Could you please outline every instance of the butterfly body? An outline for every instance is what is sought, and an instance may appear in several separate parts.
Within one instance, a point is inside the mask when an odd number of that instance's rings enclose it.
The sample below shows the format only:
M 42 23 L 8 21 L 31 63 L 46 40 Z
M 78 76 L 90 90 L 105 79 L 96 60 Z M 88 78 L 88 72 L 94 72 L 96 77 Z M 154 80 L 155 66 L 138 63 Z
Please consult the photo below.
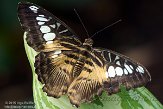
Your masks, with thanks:
M 47 93 L 48 96 L 52 96 L 56 98 L 66 94 L 69 98 L 72 104 L 78 106 L 83 102 L 92 101 L 93 96 L 97 95 L 101 95 L 102 91 L 107 91 L 109 95 L 120 91 L 120 86 L 123 85 L 128 90 L 132 88 L 139 87 L 144 85 L 151 80 L 149 72 L 140 64 L 123 55 L 107 49 L 99 48 L 92 47 L 93 41 L 91 38 L 85 39 L 86 40 L 82 43 L 79 37 L 67 25 L 52 14 L 47 11 L 39 6 L 31 3 L 25 2 L 20 2 L 18 8 L 18 17 L 23 29 L 27 32 L 27 36 L 26 40 L 29 46 L 39 53 L 35 58 L 35 71 L 38 76 L 38 80 L 43 84 L 43 91 Z

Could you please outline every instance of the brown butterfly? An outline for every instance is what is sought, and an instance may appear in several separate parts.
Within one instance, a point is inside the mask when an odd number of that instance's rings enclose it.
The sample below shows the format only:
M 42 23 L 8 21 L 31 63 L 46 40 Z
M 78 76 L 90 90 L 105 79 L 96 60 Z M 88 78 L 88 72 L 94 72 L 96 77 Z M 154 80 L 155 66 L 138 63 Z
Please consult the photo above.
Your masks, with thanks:
M 18 6 L 18 14 L 20 22 L 23 28 L 27 33 L 27 37 L 26 40 L 29 46 L 30 46 L 39 53 L 35 58 L 35 72 L 37 73 L 39 81 L 44 84 L 43 90 L 50 96 L 57 98 L 65 94 L 67 94 L 72 104 L 78 107 L 82 102 L 86 102 L 91 101 L 93 96 L 100 95 L 103 91 L 107 91 L 109 95 L 120 91 L 120 87 L 121 85 L 125 86 L 127 90 L 145 85 L 149 81 L 151 80 L 150 74 L 148 72 L 142 65 L 129 59 L 128 57 L 107 49 L 97 48 L 92 47 L 93 42 L 91 38 L 85 39 L 83 44 L 80 39 L 67 25 L 52 14 L 47 11 L 39 6 L 31 3 L 25 2 L 21 2 Z

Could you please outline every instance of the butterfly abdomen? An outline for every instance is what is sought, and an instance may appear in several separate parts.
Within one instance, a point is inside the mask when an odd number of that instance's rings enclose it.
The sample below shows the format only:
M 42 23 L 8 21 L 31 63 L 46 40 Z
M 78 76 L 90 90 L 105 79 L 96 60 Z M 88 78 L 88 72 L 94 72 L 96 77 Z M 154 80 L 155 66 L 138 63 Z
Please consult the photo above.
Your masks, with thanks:
M 86 59 L 89 58 L 86 51 L 85 50 L 81 50 L 80 52 L 79 50 L 79 55 L 73 57 L 74 59 L 75 57 L 77 61 L 76 62 L 72 72 L 72 77 L 74 78 L 79 76 L 82 71 L 83 70 L 89 72 L 91 72 L 91 68 L 90 70 L 89 67 L 91 64 L 92 63 L 88 60 Z M 87 66 L 84 64 L 89 64 Z
M 80 61 L 81 60 L 78 60 L 75 65 L 73 69 L 72 76 L 74 78 L 79 76 L 84 66 L 84 62 Z

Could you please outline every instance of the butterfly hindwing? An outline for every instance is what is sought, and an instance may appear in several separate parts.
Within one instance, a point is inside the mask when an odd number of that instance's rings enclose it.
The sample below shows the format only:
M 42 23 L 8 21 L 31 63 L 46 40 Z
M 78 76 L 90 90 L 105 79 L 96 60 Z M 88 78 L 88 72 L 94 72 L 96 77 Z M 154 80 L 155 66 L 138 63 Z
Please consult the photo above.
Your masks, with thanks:
M 38 79 L 42 82 L 40 83 L 45 84 L 43 88 L 44 91 L 47 92 L 47 95 L 55 97 L 59 97 L 67 93 L 67 90 L 72 81 L 72 70 L 75 65 L 71 63 L 75 63 L 76 61 L 77 60 L 67 57 L 68 53 L 69 55 L 70 53 L 76 55 L 71 51 L 66 51 L 56 50 L 58 51 L 46 52 L 41 52 L 36 56 L 35 67 L 36 68 L 35 70 L 38 76 Z
M 52 14 L 41 7 L 31 3 L 25 2 L 20 2 L 18 8 L 18 16 L 21 24 L 23 28 L 27 33 L 27 35 L 26 39 L 28 44 L 37 51 L 50 51 L 55 50 L 58 48 L 59 48 L 63 49 L 63 45 L 60 44 L 60 42 L 65 41 L 65 37 L 73 40 L 75 44 L 81 45 L 80 44 L 82 43 L 77 39 L 80 37 L 76 37 L 75 33 L 63 22 L 61 21 L 56 17 Z
M 108 91 L 109 94 L 116 93 L 120 90 L 120 86 L 122 85 L 125 86 L 129 91 L 129 89 L 138 87 L 142 86 L 151 80 L 150 74 L 149 73 L 146 69 L 145 67 L 138 63 L 125 56 L 110 50 L 104 49 L 99 49 L 95 48 L 94 50 L 95 50 L 101 54 L 103 58 L 106 62 L 105 61 L 106 68 L 106 72 L 104 72 L 106 76 L 109 79 L 106 81 L 104 81 L 104 89 Z
M 78 107 L 81 103 L 85 102 L 89 102 L 93 100 L 91 99 L 95 96 L 93 95 L 101 95 L 102 89 L 102 85 L 99 81 L 99 79 L 97 75 L 93 73 L 90 73 L 86 71 L 82 71 L 80 75 L 73 81 L 68 90 L 68 96 L 70 100 L 70 102 Z

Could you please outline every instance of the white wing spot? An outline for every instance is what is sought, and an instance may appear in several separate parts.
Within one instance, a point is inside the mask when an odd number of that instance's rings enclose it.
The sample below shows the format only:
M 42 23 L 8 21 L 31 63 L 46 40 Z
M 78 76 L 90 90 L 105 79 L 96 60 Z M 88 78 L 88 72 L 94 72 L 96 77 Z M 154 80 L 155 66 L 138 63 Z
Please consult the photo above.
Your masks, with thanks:
M 46 22 L 38 22 L 38 25 L 42 25 Z
M 117 61 L 116 64 L 120 66 L 121 66 L 120 63 L 120 61 Z
M 43 38 L 47 41 L 49 41 L 54 40 L 54 39 L 56 36 L 56 34 L 54 33 L 48 33 L 44 34 Z
M 41 26 L 40 30 L 41 30 L 42 33 L 47 33 L 51 31 L 51 29 L 47 26 Z
M 125 65 L 124 65 L 126 69 L 127 69 L 130 74 L 134 72 L 132 70 L 125 62 Z
M 144 71 L 144 70 L 142 66 L 138 66 L 138 68 Z
M 119 59 L 120 59 L 119 56 L 116 56 L 115 61 Z
M 140 73 L 144 73 L 144 70 L 142 66 L 138 66 L 137 68 Z
M 59 28 L 61 24 L 60 23 L 56 23 L 58 28 Z
M 35 13 L 37 13 L 37 11 L 39 8 L 35 6 L 30 6 L 29 8 Z
M 108 72 L 105 73 L 106 78 L 108 78 L 109 74 L 108 76 Z
M 125 68 L 124 70 L 124 74 L 128 75 L 128 72 Z
M 56 55 L 60 54 L 61 52 L 61 50 L 57 50 L 53 53 Z
M 110 61 L 108 62 L 111 62 L 111 56 L 109 52 L 108 54 Z
M 52 44 L 53 42 L 54 41 L 50 41 L 46 42 L 46 44 Z
M 108 76 L 111 77 L 115 77 L 116 74 L 113 66 L 110 66 L 108 69 Z
M 56 58 L 61 52 L 61 50 L 57 50 L 54 52 L 54 56 L 53 54 L 52 58 Z
M 53 55 L 52 58 L 54 58 L 58 57 L 58 55 Z
M 137 67 L 136 70 L 138 72 L 139 72 Z
M 46 17 L 43 15 L 38 15 L 41 17 Z
M 49 21 L 49 20 L 43 17 L 36 17 L 36 20 L 43 21 Z
M 56 28 L 56 25 L 54 24 L 49 26 L 53 27 L 51 28 Z
M 131 65 L 129 65 L 132 70 L 133 70 L 133 66 Z
M 66 29 L 60 32 L 58 33 L 63 33 L 68 31 L 68 29 Z
M 117 76 L 122 76 L 123 72 L 122 68 L 120 67 L 116 67 L 115 69 Z

